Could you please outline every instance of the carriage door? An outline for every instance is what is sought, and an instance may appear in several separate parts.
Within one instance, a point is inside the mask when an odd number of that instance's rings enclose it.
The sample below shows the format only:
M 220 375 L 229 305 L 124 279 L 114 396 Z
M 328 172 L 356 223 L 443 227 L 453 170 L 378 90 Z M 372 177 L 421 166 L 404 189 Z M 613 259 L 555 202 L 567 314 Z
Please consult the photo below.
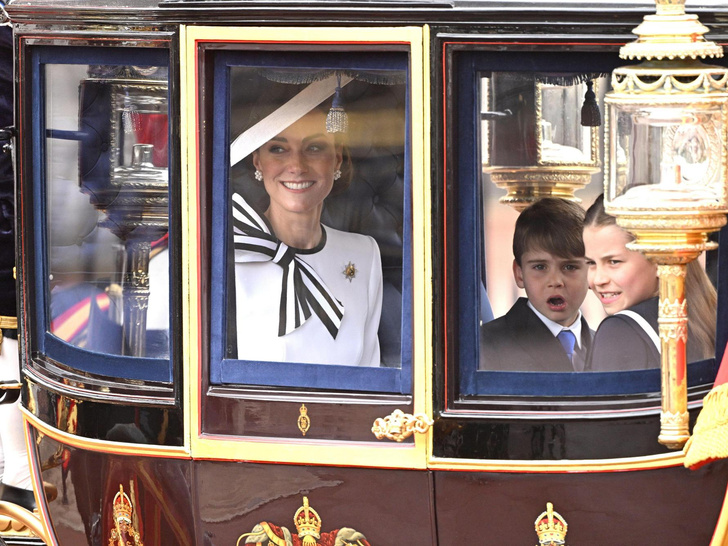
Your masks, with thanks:
M 426 216 L 427 188 L 424 148 L 425 118 L 422 28 L 223 28 L 189 27 L 181 34 L 186 54 L 183 64 L 183 164 L 188 165 L 184 186 L 187 309 L 185 329 L 190 394 L 187 408 L 193 458 L 211 462 L 200 471 L 214 473 L 215 461 L 242 460 L 255 464 L 256 480 L 275 463 L 286 463 L 298 480 L 298 464 L 341 480 L 344 495 L 357 494 L 359 508 L 370 501 L 391 514 L 402 512 L 403 501 L 427 519 L 429 512 L 429 488 L 425 458 L 429 413 L 423 377 L 430 357 L 426 339 L 428 308 Z M 281 223 L 281 218 L 310 218 L 314 209 L 314 244 L 306 246 L 288 238 L 292 223 Z M 312 492 L 307 500 L 322 514 L 354 510 L 351 505 L 325 501 Z M 314 191 L 322 184 L 331 186 L 319 195 Z M 371 543 L 375 529 L 363 530 Z

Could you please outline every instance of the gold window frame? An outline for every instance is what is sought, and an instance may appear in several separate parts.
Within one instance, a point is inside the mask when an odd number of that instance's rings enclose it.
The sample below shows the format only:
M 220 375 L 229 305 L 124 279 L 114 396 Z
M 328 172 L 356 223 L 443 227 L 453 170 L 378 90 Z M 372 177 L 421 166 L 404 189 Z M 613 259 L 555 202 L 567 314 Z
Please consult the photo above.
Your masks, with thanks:
M 200 319 L 203 294 L 200 289 L 203 268 L 198 237 L 200 225 L 199 207 L 200 185 L 198 103 L 200 79 L 198 59 L 199 48 L 205 44 L 260 44 L 264 50 L 271 44 L 303 43 L 341 45 L 342 53 L 359 45 L 366 46 L 386 45 L 407 46 L 410 58 L 410 128 L 408 137 L 411 151 L 412 193 L 413 304 L 412 315 L 413 408 L 416 415 L 431 416 L 430 375 L 432 356 L 432 319 L 430 235 L 429 154 L 429 94 L 428 27 L 357 28 L 354 36 L 350 27 L 323 28 L 182 26 L 180 34 L 182 57 L 181 65 L 182 203 L 182 233 L 183 289 L 186 295 L 183 302 L 183 341 L 184 379 L 187 389 L 184 405 L 187 447 L 193 458 L 228 460 L 370 467 L 425 468 L 429 433 L 418 433 L 410 444 L 385 439 L 378 441 L 372 432 L 371 442 L 326 441 L 306 439 L 304 435 L 299 440 L 238 436 L 222 437 L 204 434 L 202 425 L 203 383 L 201 374 L 203 354 Z

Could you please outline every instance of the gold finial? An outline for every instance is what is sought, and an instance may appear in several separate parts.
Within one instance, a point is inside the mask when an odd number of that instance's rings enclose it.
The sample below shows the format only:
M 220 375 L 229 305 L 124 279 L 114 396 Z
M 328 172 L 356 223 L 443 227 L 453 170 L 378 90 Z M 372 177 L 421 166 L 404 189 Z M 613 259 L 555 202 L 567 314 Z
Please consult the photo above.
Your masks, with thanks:
M 697 15 L 685 13 L 685 0 L 656 0 L 656 14 L 645 16 L 642 23 L 632 31 L 639 36 L 636 41 L 624 45 L 620 50 L 620 57 L 627 59 L 678 59 L 719 58 L 723 56 L 723 47 L 702 37 L 710 30 L 699 21 Z

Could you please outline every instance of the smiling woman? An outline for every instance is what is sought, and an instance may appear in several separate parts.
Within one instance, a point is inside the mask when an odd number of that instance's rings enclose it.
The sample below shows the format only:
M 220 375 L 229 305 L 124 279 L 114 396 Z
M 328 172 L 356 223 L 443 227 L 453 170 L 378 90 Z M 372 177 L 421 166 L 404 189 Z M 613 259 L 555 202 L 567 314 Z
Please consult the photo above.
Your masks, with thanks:
M 408 393 L 411 388 L 411 320 L 411 162 L 407 133 L 409 116 L 408 57 L 403 51 L 353 52 L 295 52 L 274 47 L 262 55 L 255 47 L 208 52 L 214 91 L 208 104 L 214 128 L 210 142 L 209 177 L 214 188 L 209 195 L 209 245 L 211 255 L 210 328 L 212 338 L 209 371 L 210 384 L 226 394 L 271 387 L 345 391 L 365 389 L 375 393 Z
M 292 115 L 292 123 L 253 152 L 254 178 L 263 183 L 269 204 L 260 216 L 238 193 L 233 198 L 235 261 L 235 276 L 238 358 L 246 360 L 375 366 L 380 365 L 380 349 L 377 335 L 382 305 L 382 272 L 379 248 L 373 238 L 326 227 L 320 222 L 324 201 L 335 186 L 349 183 L 340 170 L 344 160 L 344 147 L 338 135 L 327 128 L 325 111 L 314 109 L 300 116 Z M 349 274 L 346 267 L 336 267 L 340 263 L 356 264 Z
M 271 203 L 265 213 L 279 239 L 290 246 L 309 250 L 319 244 L 323 233 L 320 222 L 324 199 L 328 196 L 335 184 L 341 180 L 341 165 L 343 160 L 342 145 L 336 142 L 334 135 L 326 132 L 325 127 L 326 113 L 315 109 L 301 118 L 255 151 L 253 155 L 253 163 L 256 169 L 255 177 L 263 182 Z

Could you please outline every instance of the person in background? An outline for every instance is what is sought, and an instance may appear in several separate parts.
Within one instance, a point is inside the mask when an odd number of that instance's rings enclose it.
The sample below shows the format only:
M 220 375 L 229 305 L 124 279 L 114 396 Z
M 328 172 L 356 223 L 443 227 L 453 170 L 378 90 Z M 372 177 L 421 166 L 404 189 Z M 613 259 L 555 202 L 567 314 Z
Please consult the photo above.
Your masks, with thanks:
M 559 372 L 583 371 L 591 341 L 592 333 L 580 310 L 588 290 L 586 265 L 582 238 L 584 211 L 577 203 L 559 198 L 543 198 L 530 206 L 521 213 L 516 223 L 513 241 L 513 271 L 516 284 L 526 292 L 526 298 L 519 298 L 506 315 L 482 325 L 480 332 L 480 370 Z
M 656 265 L 638 251 L 630 250 L 625 246 L 635 238 L 616 224 L 616 219 L 604 211 L 603 196 L 599 196 L 587 211 L 585 219 L 584 239 L 588 268 L 589 286 L 601 302 L 608 316 L 600 324 L 595 335 L 587 367 L 588 371 L 612 371 L 656 368 L 660 366 L 660 343 L 658 325 L 658 295 L 659 283 Z M 688 264 L 686 282 L 689 320 L 687 350 L 688 363 L 715 356 L 715 327 L 717 298 L 716 291 L 699 262 L 695 260 Z

